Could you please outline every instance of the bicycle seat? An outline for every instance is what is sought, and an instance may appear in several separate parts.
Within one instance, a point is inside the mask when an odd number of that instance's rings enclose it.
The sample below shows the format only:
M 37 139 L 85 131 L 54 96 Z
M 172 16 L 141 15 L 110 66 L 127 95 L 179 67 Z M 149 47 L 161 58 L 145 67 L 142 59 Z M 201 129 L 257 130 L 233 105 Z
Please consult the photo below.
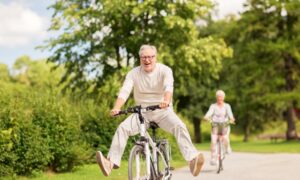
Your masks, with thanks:
M 160 127 L 154 122 L 150 122 L 150 126 L 149 127 L 154 130 Z

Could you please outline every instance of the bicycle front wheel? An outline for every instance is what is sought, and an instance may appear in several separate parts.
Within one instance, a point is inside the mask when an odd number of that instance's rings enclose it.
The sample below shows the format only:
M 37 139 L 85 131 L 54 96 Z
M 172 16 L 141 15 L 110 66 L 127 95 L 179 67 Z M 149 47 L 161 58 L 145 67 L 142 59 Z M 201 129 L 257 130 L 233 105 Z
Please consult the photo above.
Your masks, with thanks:
M 218 169 L 217 173 L 220 173 L 221 170 L 223 170 L 223 163 L 222 165 L 223 161 L 222 163 L 223 159 L 223 149 L 222 142 L 219 140 L 217 144 L 219 144 L 216 146 L 218 146 L 217 150 L 218 154 Z
M 139 145 L 135 145 L 131 150 L 129 159 L 128 164 L 128 179 L 131 180 L 146 180 L 147 178 L 147 169 L 146 158 L 143 147 Z M 153 176 L 152 174 L 153 170 L 151 166 L 150 168 L 151 174 L 150 178 L 151 180 Z
M 157 152 L 157 166 L 159 179 L 162 179 L 167 180 L 171 179 L 172 173 L 171 175 L 171 170 L 169 162 L 170 160 L 170 155 L 168 149 L 167 144 L 163 144 L 159 145 L 159 151 L 161 152 Z

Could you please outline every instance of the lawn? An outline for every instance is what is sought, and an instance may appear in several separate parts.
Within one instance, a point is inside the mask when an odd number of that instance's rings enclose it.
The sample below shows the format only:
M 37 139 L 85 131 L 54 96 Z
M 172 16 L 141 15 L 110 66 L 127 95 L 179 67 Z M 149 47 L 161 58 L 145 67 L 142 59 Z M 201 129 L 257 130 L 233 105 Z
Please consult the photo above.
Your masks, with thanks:
M 36 174 L 36 177 L 19 177 L 15 179 L 22 180 L 26 180 L 30 179 L 37 180 L 98 180 L 102 179 L 113 180 L 122 180 L 127 179 L 127 162 L 123 161 L 122 164 L 121 168 L 117 170 L 113 170 L 111 175 L 109 177 L 105 177 L 101 172 L 100 169 L 97 164 L 93 164 L 85 165 L 80 167 L 76 170 L 74 172 L 57 174 L 51 173 L 44 173 Z M 171 162 L 172 166 L 176 168 L 184 166 L 188 164 L 185 161 L 181 160 L 179 161 L 173 161 Z M 4 180 L 8 180 L 10 179 L 6 179 Z
M 273 142 L 265 140 L 266 141 L 255 141 L 245 142 L 247 143 L 240 141 L 232 141 L 231 144 L 233 151 L 238 152 L 245 152 L 264 153 L 300 153 L 300 141 L 290 141 L 292 142 L 283 141 Z M 201 144 L 196 144 L 196 146 L 200 151 L 203 150 L 209 150 L 210 146 L 210 142 L 206 142 Z

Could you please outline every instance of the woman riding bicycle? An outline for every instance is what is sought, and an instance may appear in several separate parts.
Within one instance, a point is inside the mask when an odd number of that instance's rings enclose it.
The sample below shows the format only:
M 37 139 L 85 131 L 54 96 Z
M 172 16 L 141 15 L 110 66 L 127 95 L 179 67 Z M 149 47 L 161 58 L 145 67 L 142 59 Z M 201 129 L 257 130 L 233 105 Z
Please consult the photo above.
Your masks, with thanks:
M 224 102 L 225 96 L 225 95 L 224 91 L 220 90 L 219 89 L 216 93 L 216 103 L 210 105 L 210 107 L 207 113 L 205 114 L 204 119 L 207 120 L 217 123 L 227 122 L 234 123 L 235 121 L 231 108 L 229 104 Z M 219 128 L 220 127 L 212 125 L 211 136 L 211 159 L 210 164 L 212 165 L 216 165 L 217 160 L 216 153 L 216 146 L 218 135 Z M 230 153 L 231 151 L 229 140 L 230 127 L 229 125 L 222 128 L 222 132 L 220 133 L 224 143 L 227 153 Z

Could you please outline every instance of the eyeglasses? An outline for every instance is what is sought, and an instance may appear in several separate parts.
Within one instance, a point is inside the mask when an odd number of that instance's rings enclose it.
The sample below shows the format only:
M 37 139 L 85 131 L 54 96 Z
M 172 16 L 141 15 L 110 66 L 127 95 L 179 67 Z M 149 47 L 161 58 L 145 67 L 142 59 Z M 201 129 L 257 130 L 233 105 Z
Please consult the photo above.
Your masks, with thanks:
M 144 60 L 148 59 L 151 60 L 156 56 L 154 55 L 152 56 L 143 56 L 139 57 L 143 60 Z

